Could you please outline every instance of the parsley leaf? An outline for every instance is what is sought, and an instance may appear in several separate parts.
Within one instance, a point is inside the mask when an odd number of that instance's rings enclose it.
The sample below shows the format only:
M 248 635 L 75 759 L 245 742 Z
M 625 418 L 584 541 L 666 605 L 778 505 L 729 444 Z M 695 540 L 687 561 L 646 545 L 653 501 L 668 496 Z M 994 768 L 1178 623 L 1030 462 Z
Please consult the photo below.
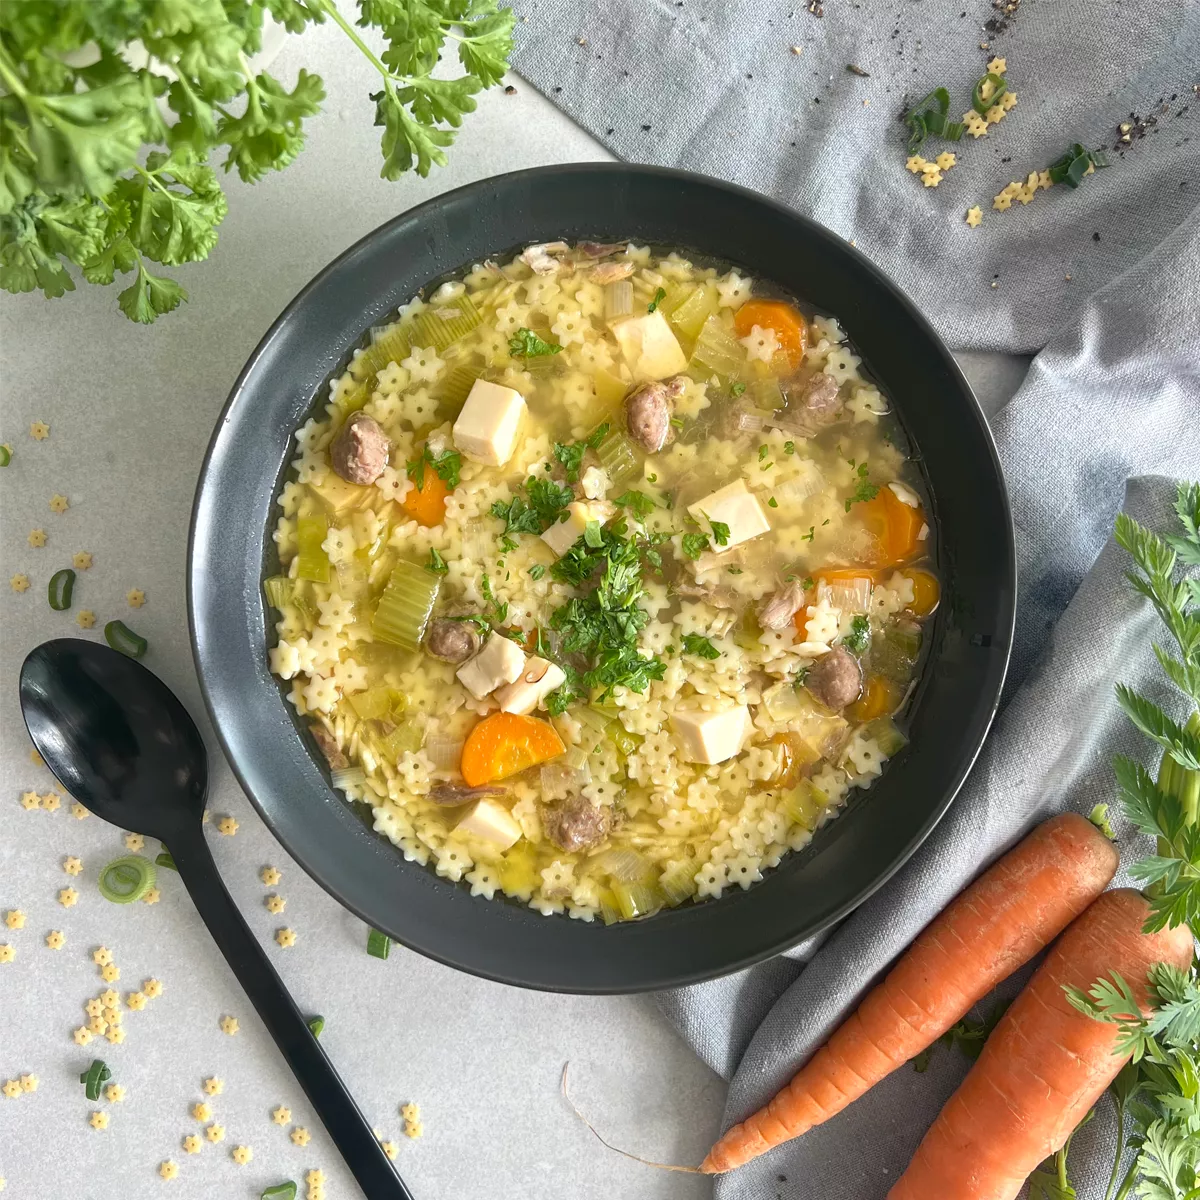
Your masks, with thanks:
M 515 548 L 516 544 L 511 535 L 515 533 L 540 534 L 561 520 L 569 503 L 575 498 L 571 488 L 545 478 L 529 477 L 523 486 L 525 496 L 516 496 L 507 504 L 496 500 L 490 509 L 492 515 L 504 521 L 503 543 L 505 550 Z
M 578 481 L 583 458 L 589 449 L 594 450 L 607 434 L 610 427 L 608 423 L 603 423 L 584 440 L 568 444 L 554 442 L 554 456 L 563 467 L 568 482 L 573 483 Z
M 426 565 L 426 569 L 435 574 L 445 574 L 449 571 L 447 564 L 436 548 L 430 547 L 430 561 Z
M 682 538 L 682 551 L 690 560 L 696 560 L 708 549 L 710 544 L 707 535 L 699 533 L 685 533 Z
M 638 520 L 643 520 L 657 508 L 656 502 L 649 496 L 637 490 L 630 490 L 614 499 L 613 503 L 618 506 L 630 509 Z
M 522 327 L 509 339 L 509 352 L 512 357 L 530 358 L 558 354 L 563 350 L 562 345 L 546 342 L 530 329 Z
M 870 623 L 868 617 L 863 614 L 857 614 L 852 619 L 850 632 L 842 639 L 842 643 L 851 653 L 860 656 L 865 652 L 870 638 Z
M 746 384 L 740 380 L 733 382 L 730 386 L 730 393 L 731 397 L 736 398 L 740 397 L 746 390 Z
M 665 288 L 658 287 L 655 292 L 653 298 L 647 308 L 647 313 L 654 313 L 665 298 L 667 294 Z
M 718 546 L 724 546 L 729 543 L 730 533 L 728 524 L 708 518 L 713 537 Z
M 461 456 L 457 451 L 447 450 L 435 456 L 426 444 L 416 459 L 406 462 L 406 473 L 419 489 L 423 489 L 425 468 L 427 464 L 433 467 L 436 475 L 452 489 L 457 487 L 460 481 Z
M 720 657 L 720 652 L 707 637 L 693 633 L 687 633 L 682 636 L 682 647 L 684 652 L 696 655 L 701 658 L 709 660 L 714 660 Z
M 868 477 L 869 465 L 865 462 L 858 465 L 857 470 L 857 481 L 855 490 L 851 497 L 845 501 L 845 511 L 850 512 L 853 504 L 873 500 L 878 494 L 880 490 L 879 486 L 871 482 Z

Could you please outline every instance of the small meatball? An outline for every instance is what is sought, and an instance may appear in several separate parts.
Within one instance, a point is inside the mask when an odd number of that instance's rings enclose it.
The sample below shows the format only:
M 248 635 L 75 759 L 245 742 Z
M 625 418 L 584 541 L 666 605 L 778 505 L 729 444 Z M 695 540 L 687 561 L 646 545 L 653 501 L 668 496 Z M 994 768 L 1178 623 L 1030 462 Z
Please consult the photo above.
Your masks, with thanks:
M 309 727 L 312 735 L 332 771 L 346 769 L 349 765 L 349 760 L 339 747 L 335 738 L 324 726 L 317 722 L 312 722 Z
M 840 711 L 857 699 L 862 691 L 862 673 L 860 663 L 850 652 L 839 646 L 819 658 L 809 670 L 805 680 L 805 686 L 814 697 L 827 708 L 834 711 Z
M 452 664 L 460 664 L 472 657 L 480 650 L 481 635 L 474 625 L 465 621 L 443 618 L 431 621 L 424 640 L 425 650 L 430 656 Z
M 836 379 L 823 372 L 819 372 L 810 377 L 801 391 L 799 398 L 799 405 L 815 418 L 828 423 L 842 414 L 843 404 L 839 397 L 840 385 Z
M 589 849 L 604 841 L 611 831 L 612 818 L 610 809 L 597 807 L 587 798 L 581 795 L 574 795 L 541 807 L 542 830 L 550 842 L 565 852 L 574 852 Z
M 666 443 L 671 431 L 670 423 L 673 411 L 672 397 L 669 392 L 667 384 L 662 382 L 648 382 L 638 387 L 625 398 L 626 425 L 631 438 L 648 453 L 655 453 L 661 450 Z
M 631 261 L 620 261 L 596 264 L 589 271 L 589 280 L 601 286 L 627 278 L 633 273 L 634 265 Z
M 767 598 L 760 607 L 758 613 L 758 620 L 761 627 L 767 630 L 776 630 L 785 628 L 804 604 L 805 591 L 798 581 L 793 581 Z
M 507 789 L 495 786 L 482 786 L 476 787 L 447 783 L 435 783 L 430 789 L 425 798 L 439 806 L 448 807 L 457 807 L 485 797 L 500 797 L 508 794 Z
M 388 465 L 390 442 L 383 430 L 373 418 L 360 411 L 351 415 L 345 422 L 331 445 L 330 457 L 333 470 L 343 479 L 353 484 L 368 485 L 374 483 Z

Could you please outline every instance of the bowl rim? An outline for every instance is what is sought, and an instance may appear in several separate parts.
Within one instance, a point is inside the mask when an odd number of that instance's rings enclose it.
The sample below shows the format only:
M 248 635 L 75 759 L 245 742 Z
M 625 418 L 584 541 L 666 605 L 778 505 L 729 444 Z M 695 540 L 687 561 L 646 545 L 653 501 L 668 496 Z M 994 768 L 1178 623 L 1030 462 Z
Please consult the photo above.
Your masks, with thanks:
M 236 781 L 267 827 L 300 867 L 343 907 L 374 928 L 377 920 L 346 895 L 343 888 L 318 863 L 299 853 L 252 790 L 227 737 L 212 695 L 199 639 L 196 541 L 223 426 L 269 347 L 319 287 L 370 244 L 401 223 L 418 222 L 450 200 L 481 191 L 499 183 L 573 173 L 584 176 L 639 176 L 664 179 L 686 186 L 700 185 L 772 210 L 853 260 L 923 331 L 940 356 L 942 366 L 958 385 L 983 442 L 994 477 L 1003 518 L 1004 543 L 996 549 L 1003 554 L 1006 610 L 994 627 L 997 638 L 1003 636 L 1002 660 L 990 670 L 995 686 L 968 753 L 958 752 L 958 765 L 937 803 L 911 837 L 893 852 L 889 865 L 801 934 L 786 936 L 741 955 L 729 957 L 718 971 L 703 968 L 662 977 L 648 971 L 637 983 L 590 984 L 582 988 L 561 982 L 533 981 L 526 974 L 481 969 L 447 950 L 416 943 L 390 932 L 388 936 L 425 957 L 478 977 L 533 990 L 574 994 L 631 994 L 682 987 L 720 978 L 768 960 L 836 925 L 884 886 L 904 866 L 932 832 L 959 795 L 986 742 L 999 709 L 1010 663 L 1016 618 L 1017 568 L 1014 518 L 1003 469 L 990 427 L 968 380 L 932 323 L 895 281 L 858 248 L 817 221 L 764 194 L 728 181 L 683 169 L 617 161 L 556 163 L 483 177 L 438 194 L 396 214 L 358 239 L 325 265 L 288 302 L 253 349 L 236 378 L 216 420 L 197 477 L 187 539 L 186 598 L 189 639 L 200 690 L 211 725 Z

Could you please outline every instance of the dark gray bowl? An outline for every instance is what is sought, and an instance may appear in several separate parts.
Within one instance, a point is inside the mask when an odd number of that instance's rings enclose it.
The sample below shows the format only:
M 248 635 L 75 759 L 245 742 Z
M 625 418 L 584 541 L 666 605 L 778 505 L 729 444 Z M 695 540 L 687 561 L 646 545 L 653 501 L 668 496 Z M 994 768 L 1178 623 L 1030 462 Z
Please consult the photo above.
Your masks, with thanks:
M 264 819 L 297 861 L 342 904 L 407 946 L 463 970 L 517 985 L 573 992 L 629 992 L 698 982 L 765 959 L 843 917 L 884 882 L 914 851 L 948 807 L 973 763 L 993 717 L 1007 665 L 1014 617 L 1015 567 L 1011 516 L 992 440 L 969 386 L 926 320 L 880 271 L 835 234 L 752 192 L 698 175 L 619 163 L 542 168 L 484 180 L 420 205 L 370 234 L 318 275 L 292 302 L 261 341 L 234 386 L 203 463 L 194 508 L 189 549 L 189 619 L 196 663 L 209 711 L 233 770 Z M 542 916 L 521 905 L 478 898 L 403 858 L 333 791 L 308 739 L 267 668 L 268 627 L 259 581 L 274 549 L 269 535 L 293 432 L 366 333 L 431 279 L 524 244 L 559 239 L 631 239 L 705 252 L 778 283 L 842 323 L 868 366 L 898 407 L 924 470 L 939 527 L 944 595 L 911 723 L 911 745 L 889 766 L 882 780 L 748 892 L 611 927 Z

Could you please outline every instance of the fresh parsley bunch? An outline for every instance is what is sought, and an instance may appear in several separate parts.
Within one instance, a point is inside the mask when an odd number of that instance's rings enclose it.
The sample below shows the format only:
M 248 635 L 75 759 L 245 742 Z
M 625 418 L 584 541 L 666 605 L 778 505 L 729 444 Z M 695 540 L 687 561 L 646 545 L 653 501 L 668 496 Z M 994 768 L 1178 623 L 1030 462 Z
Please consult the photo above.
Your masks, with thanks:
M 355 44 L 381 75 L 381 89 L 371 96 L 382 132 L 383 178 L 395 179 L 410 168 L 425 176 L 433 164 L 442 165 L 464 115 L 476 108 L 474 94 L 501 81 L 512 46 L 513 13 L 493 0 L 359 0 L 357 26 L 380 33 L 385 48 L 377 56 L 332 0 L 23 0 L 0 4 L 0 286 L 14 294 L 39 290 L 50 299 L 75 288 L 68 264 L 76 265 L 89 283 L 110 284 L 117 274 L 136 273 L 117 299 L 124 314 L 146 324 L 188 298 L 178 282 L 150 271 L 147 262 L 173 266 L 207 258 L 228 207 L 215 164 L 251 183 L 290 164 L 304 146 L 304 120 L 317 114 L 326 95 L 321 78 L 302 68 L 292 89 L 264 71 L 254 72 L 247 59 L 260 49 L 264 17 L 269 15 L 295 35 L 329 18 Z M 431 76 L 447 40 L 454 44 L 463 74 L 448 80 Z

